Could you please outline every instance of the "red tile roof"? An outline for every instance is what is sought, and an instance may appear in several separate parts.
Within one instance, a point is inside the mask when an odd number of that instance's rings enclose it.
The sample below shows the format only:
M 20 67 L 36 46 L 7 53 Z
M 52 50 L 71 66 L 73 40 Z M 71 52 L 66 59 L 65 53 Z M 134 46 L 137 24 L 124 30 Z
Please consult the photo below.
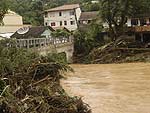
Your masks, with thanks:
M 78 8 L 80 7 L 79 4 L 67 4 L 69 5 L 65 5 L 54 8 L 46 10 L 44 11 L 51 12 L 57 11 L 68 10 Z
M 92 11 L 90 12 L 82 12 L 79 20 L 92 20 L 97 18 L 99 13 L 98 11 Z

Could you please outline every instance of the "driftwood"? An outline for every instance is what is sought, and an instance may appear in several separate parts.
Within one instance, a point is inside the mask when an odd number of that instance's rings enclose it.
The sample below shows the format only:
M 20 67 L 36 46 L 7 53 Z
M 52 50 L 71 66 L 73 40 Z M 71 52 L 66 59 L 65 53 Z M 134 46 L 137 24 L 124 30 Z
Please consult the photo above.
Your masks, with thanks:
M 31 83 L 31 84 L 27 86 L 27 88 L 40 84 L 40 83 L 45 81 L 47 80 L 51 80 L 54 79 L 49 77 L 49 76 L 46 76 L 46 77 L 34 83 Z

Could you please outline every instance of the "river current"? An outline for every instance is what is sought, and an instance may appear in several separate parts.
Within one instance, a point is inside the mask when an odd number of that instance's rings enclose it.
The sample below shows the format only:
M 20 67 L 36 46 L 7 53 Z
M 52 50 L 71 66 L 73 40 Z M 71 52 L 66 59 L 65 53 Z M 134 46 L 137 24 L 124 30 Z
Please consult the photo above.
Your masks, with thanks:
M 150 63 L 131 63 L 127 64 L 97 64 L 85 65 L 75 64 L 71 65 L 75 72 L 73 73 L 69 73 L 66 75 L 67 79 L 61 81 L 63 86 L 67 92 L 71 95 L 76 95 L 82 97 L 84 101 L 90 105 L 92 109 L 92 113 L 150 113 Z

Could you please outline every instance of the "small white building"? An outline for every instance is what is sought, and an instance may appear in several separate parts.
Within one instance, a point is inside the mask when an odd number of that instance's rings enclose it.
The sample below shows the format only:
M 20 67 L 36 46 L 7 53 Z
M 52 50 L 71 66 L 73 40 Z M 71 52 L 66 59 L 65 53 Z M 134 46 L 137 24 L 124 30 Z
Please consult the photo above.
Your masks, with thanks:
M 17 30 L 22 27 L 23 27 L 23 23 L 22 16 L 19 15 L 14 12 L 9 10 L 8 12 L 9 13 L 5 15 L 3 19 L 3 21 L 4 25 L 2 26 L 0 26 L 0 36 L 6 37 L 9 38 L 15 31 L 16 33 L 16 29 Z
M 76 30 L 78 27 L 78 22 L 81 14 L 81 10 L 79 4 L 68 4 L 70 5 L 65 5 L 54 8 L 47 10 L 45 10 L 44 17 L 44 25 L 47 26 L 51 26 L 53 28 L 60 27 L 64 27 L 71 31 Z

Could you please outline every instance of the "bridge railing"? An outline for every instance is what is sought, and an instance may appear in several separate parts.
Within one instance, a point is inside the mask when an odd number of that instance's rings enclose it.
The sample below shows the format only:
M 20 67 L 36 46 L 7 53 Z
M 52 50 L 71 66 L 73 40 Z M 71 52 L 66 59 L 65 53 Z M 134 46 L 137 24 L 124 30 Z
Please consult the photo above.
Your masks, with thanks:
M 17 47 L 22 48 L 26 48 L 41 47 L 51 45 L 63 44 L 64 43 L 73 42 L 73 37 L 71 36 L 67 38 L 66 37 L 54 38 L 55 37 L 51 38 L 53 37 L 49 38 L 37 38 L 23 39 L 16 39 Z

